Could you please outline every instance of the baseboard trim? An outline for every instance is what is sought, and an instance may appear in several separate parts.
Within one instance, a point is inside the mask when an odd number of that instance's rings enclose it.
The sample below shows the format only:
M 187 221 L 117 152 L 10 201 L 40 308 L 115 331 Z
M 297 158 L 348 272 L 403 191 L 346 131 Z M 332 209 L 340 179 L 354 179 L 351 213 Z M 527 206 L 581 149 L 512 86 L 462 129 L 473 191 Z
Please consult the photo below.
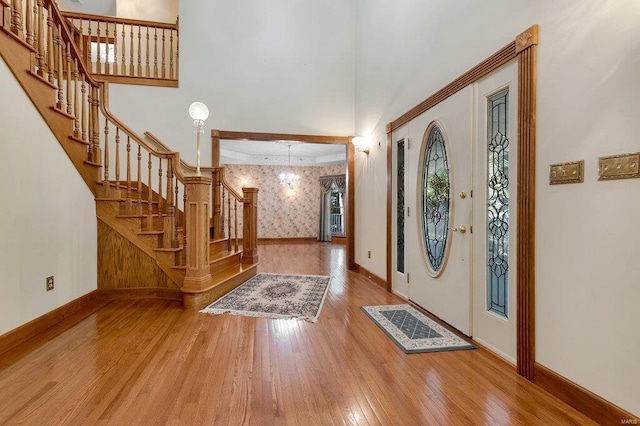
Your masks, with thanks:
M 320 243 L 317 238 L 311 237 L 297 237 L 293 238 L 258 238 L 258 244 L 303 244 L 316 243 Z
M 178 289 L 148 288 L 124 288 L 120 289 L 99 289 L 100 297 L 105 300 L 124 300 L 147 299 L 165 300 L 182 301 L 183 299 L 182 292 Z
M 621 420 L 633 420 L 640 421 L 637 417 L 577 384 L 536 362 L 534 365 L 534 383 L 543 389 L 595 421 L 600 424 L 621 424 Z
M 387 288 L 387 284 L 385 280 L 379 277 L 370 271 L 363 267 L 357 263 L 355 263 L 355 266 L 354 271 L 363 275 L 378 285 L 386 290 Z
M 89 313 L 93 312 L 93 307 L 98 306 L 103 300 L 98 289 L 91 292 L 53 310 L 27 323 L 0 336 L 0 356 L 32 338 L 37 336 L 68 319 L 72 316 L 84 310 Z

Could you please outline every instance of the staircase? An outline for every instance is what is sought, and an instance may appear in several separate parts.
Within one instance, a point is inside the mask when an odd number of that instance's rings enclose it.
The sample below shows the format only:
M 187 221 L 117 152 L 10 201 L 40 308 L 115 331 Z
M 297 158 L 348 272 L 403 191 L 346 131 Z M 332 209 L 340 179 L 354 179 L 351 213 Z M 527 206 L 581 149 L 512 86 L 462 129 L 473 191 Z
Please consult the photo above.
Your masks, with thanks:
M 225 182 L 223 168 L 201 168 L 201 175 L 150 133 L 143 139 L 110 113 L 108 83 L 96 80 L 85 64 L 80 46 L 86 45 L 82 35 L 70 30 L 69 21 L 60 13 L 54 0 L 0 0 L 0 53 L 94 195 L 98 222 L 98 289 L 110 298 L 156 298 L 181 300 L 186 307 L 200 307 L 228 292 L 257 273 L 257 188 L 244 188 L 240 195 Z

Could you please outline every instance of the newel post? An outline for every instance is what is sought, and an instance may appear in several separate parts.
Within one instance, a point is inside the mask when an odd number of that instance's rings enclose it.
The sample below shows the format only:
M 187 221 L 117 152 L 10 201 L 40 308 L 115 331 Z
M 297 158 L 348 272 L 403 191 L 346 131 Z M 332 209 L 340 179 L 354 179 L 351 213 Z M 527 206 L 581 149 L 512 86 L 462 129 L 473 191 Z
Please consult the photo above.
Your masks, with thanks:
M 258 188 L 242 188 L 244 201 L 243 202 L 243 263 L 251 264 L 258 262 L 257 237 L 257 232 L 258 224 L 257 220 L 258 206 Z
M 183 283 L 184 288 L 188 290 L 202 290 L 207 282 L 211 279 L 209 264 L 209 223 L 211 178 L 202 176 L 185 177 L 186 195 L 185 207 L 186 261 L 186 273 Z

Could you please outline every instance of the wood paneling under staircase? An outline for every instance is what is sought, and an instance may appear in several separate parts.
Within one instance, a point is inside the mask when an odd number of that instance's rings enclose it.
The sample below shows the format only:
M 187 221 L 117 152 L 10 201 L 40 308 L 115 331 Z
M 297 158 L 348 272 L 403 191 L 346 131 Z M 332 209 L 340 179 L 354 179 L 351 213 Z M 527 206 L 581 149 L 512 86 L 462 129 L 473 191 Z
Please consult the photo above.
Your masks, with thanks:
M 195 177 L 195 168 L 181 161 L 179 153 L 168 150 L 165 145 L 153 147 L 109 112 L 108 83 L 94 79 L 84 62 L 83 47 L 77 44 L 54 0 L 16 0 L 0 3 L 0 54 L 55 136 L 96 198 L 98 237 L 98 290 L 113 298 L 143 298 L 182 299 L 185 306 L 199 307 L 229 291 L 256 274 L 257 258 L 256 214 L 257 188 L 245 188 L 243 194 L 235 193 L 224 181 L 224 171 L 218 168 L 203 169 L 203 177 Z M 238 214 L 244 214 L 242 230 L 238 229 Z M 245 236 L 243 246 L 237 245 L 241 233 Z M 212 232 L 210 225 L 216 223 L 219 227 Z M 203 190 L 196 191 L 196 182 Z M 201 210 L 194 214 L 195 205 Z

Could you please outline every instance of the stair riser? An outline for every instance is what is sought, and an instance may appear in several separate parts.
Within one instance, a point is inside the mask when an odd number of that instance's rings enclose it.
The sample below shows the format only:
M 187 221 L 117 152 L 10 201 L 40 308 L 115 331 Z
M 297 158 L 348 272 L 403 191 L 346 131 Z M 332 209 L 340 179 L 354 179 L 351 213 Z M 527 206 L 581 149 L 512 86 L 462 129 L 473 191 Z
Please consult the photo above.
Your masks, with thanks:
M 210 271 L 212 275 L 214 275 L 227 268 L 234 265 L 239 265 L 241 262 L 241 253 L 239 252 L 231 256 L 220 259 L 214 260 L 210 265 Z

